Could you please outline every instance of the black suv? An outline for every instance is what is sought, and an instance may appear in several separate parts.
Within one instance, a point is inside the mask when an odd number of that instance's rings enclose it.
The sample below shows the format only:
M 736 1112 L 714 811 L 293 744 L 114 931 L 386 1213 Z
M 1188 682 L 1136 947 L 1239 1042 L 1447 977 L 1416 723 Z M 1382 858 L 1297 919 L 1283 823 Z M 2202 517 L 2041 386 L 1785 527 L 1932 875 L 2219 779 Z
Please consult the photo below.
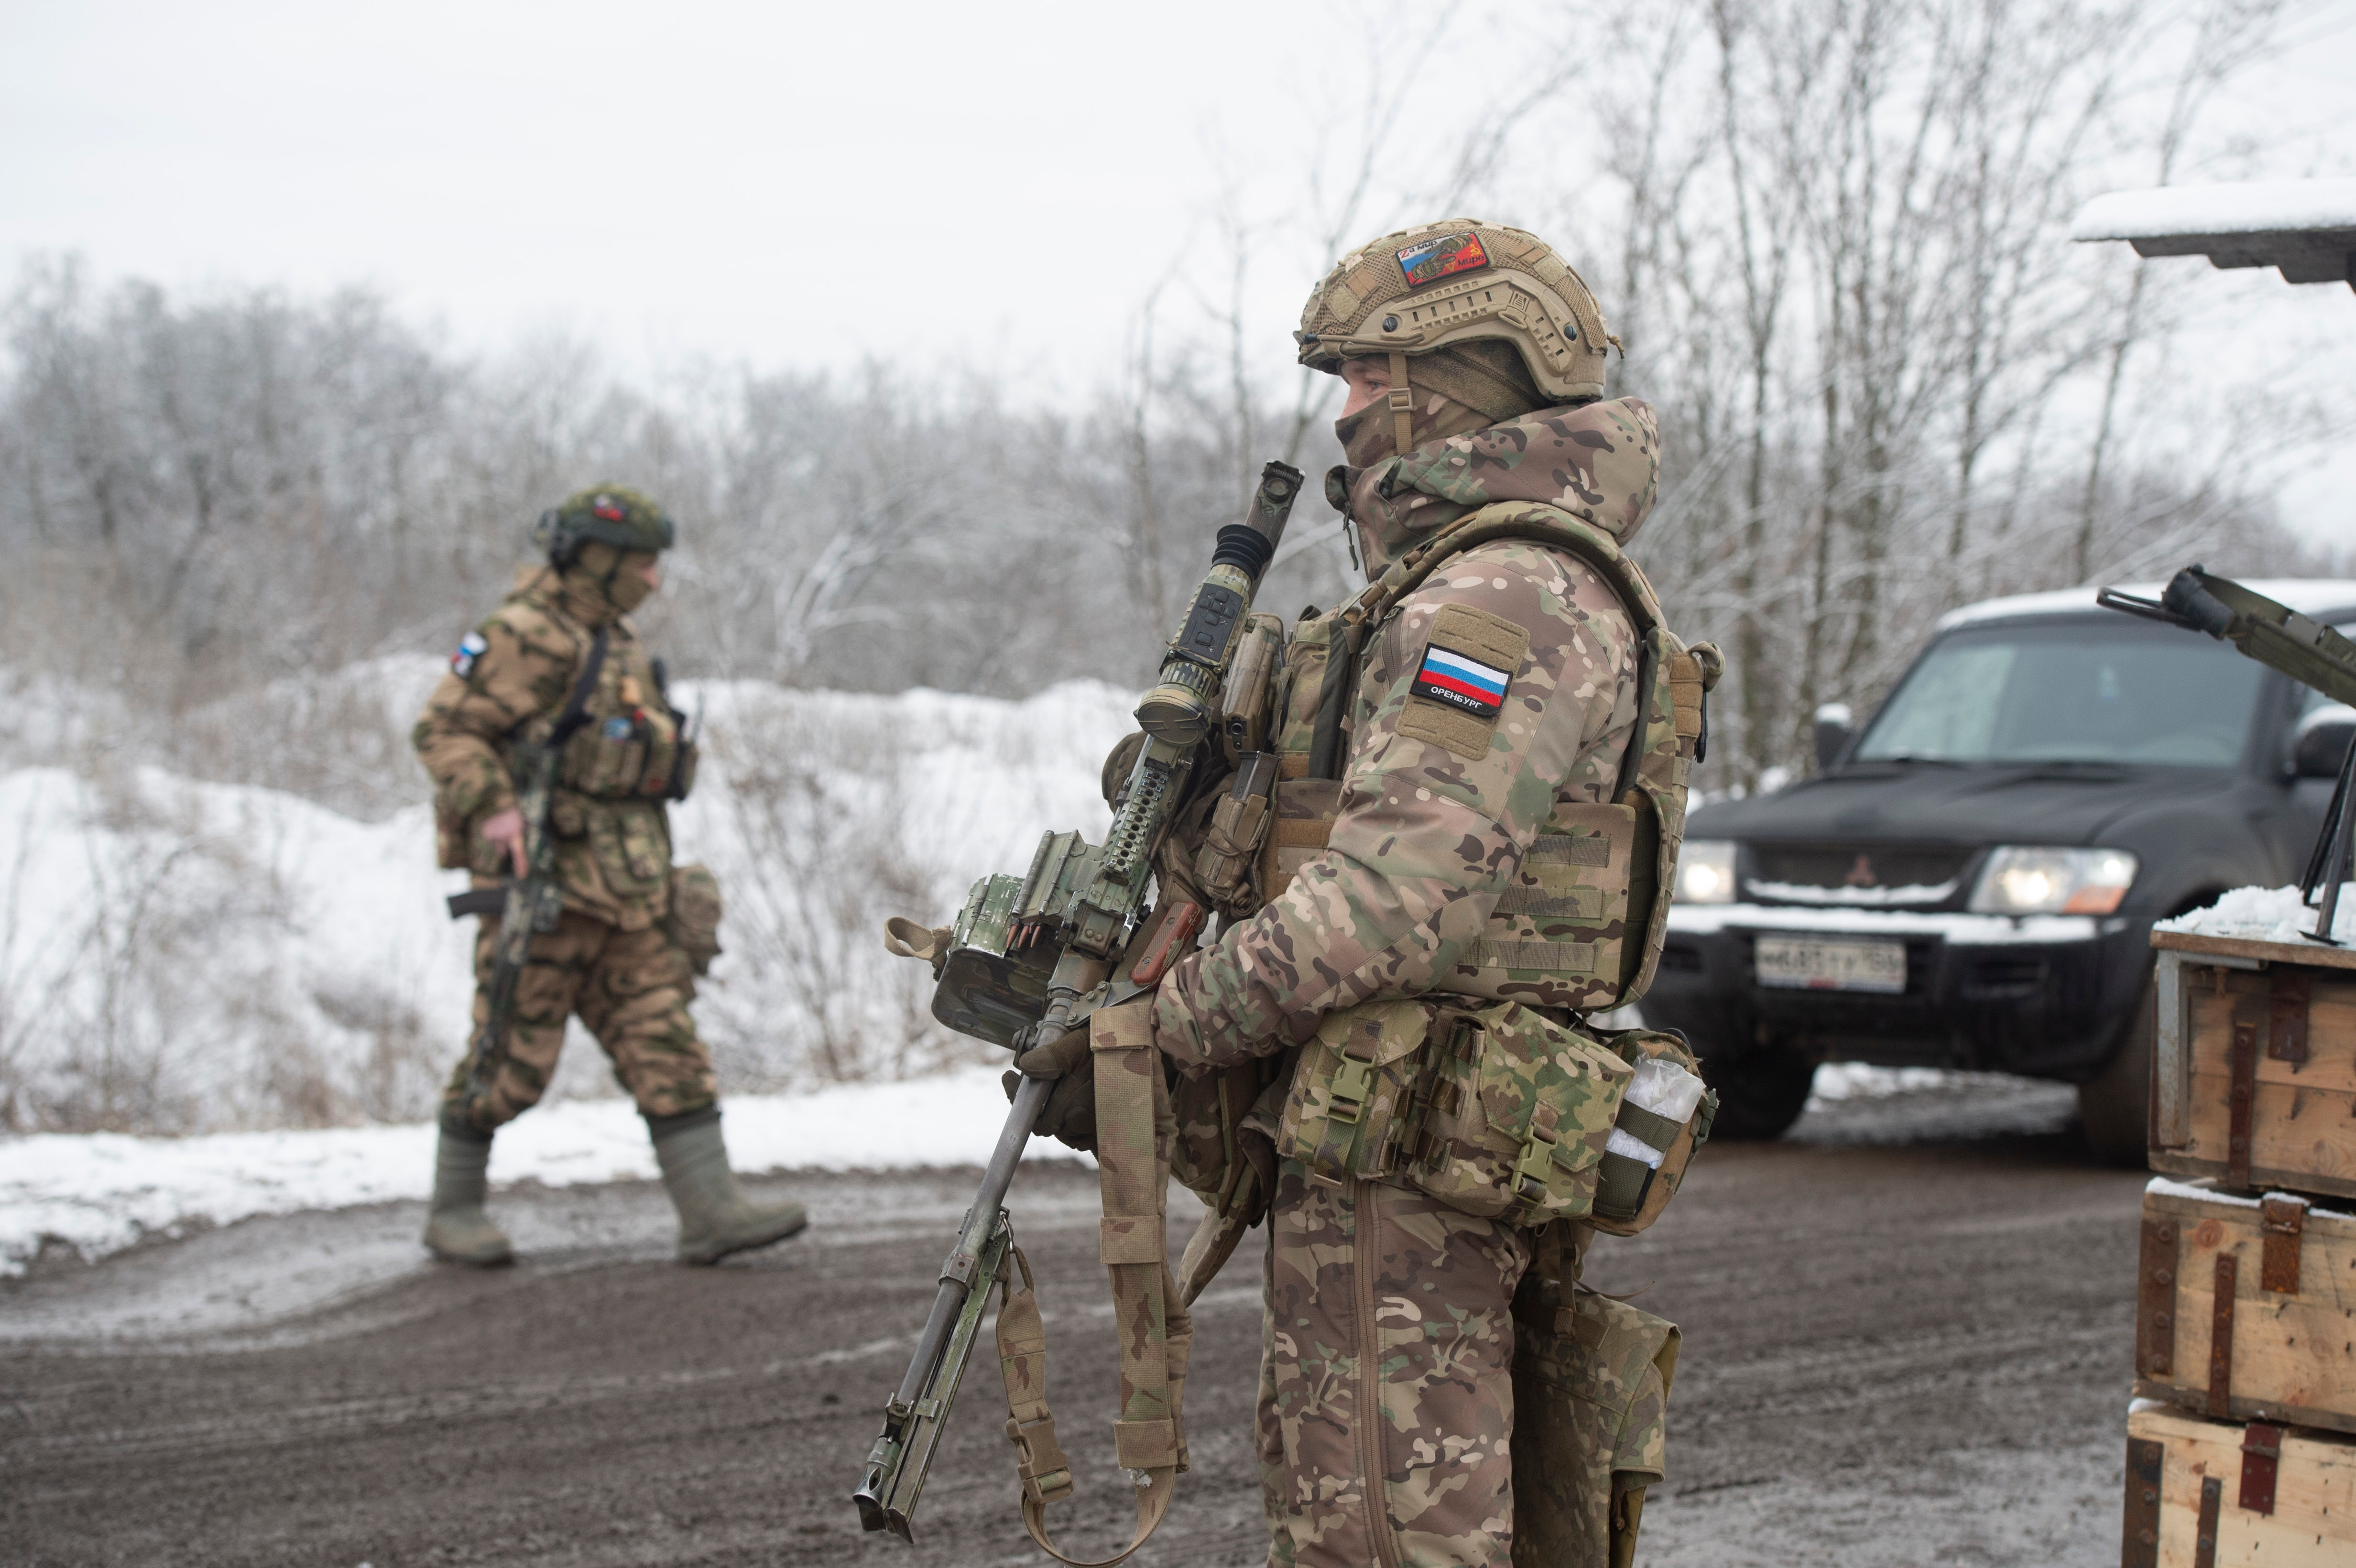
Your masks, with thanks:
M 1778 792 L 1703 806 L 1689 816 L 1665 950 L 1643 1016 L 1689 1035 L 1725 1100 L 1715 1128 L 1734 1136 L 1775 1137 L 1804 1108 L 1815 1066 L 1825 1060 L 1998 1071 L 2076 1083 L 2088 1141 L 2112 1157 L 2141 1159 L 2149 1066 L 2150 1007 L 2148 927 L 2243 885 L 2287 885 L 2303 874 L 2340 762 L 2356 731 L 2356 715 L 2206 636 L 2095 608 L 2091 589 L 1995 600 L 1952 613 L 1861 732 L 1836 708 L 1817 715 L 1818 774 Z M 2326 623 L 2356 622 L 2356 581 L 2254 581 L 2252 589 Z

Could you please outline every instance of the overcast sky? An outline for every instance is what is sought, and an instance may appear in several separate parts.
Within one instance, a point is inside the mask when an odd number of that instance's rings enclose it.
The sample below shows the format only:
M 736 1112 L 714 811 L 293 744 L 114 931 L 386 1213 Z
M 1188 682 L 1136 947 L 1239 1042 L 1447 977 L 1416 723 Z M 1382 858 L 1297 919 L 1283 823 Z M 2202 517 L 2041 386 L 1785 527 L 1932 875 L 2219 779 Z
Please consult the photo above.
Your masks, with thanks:
M 49 4 L 0 0 L 0 261 L 78 252 L 100 279 L 139 274 L 174 286 L 272 283 L 308 293 L 363 282 L 467 347 L 495 347 L 544 326 L 594 337 L 623 365 L 662 366 L 701 355 L 773 368 L 944 356 L 1031 396 L 1108 375 L 1149 289 L 1226 295 L 1209 234 L 1225 191 L 1260 221 L 1304 189 L 1323 126 L 1350 97 L 1377 17 L 1408 40 L 1444 8 L 1284 0 L 1194 0 L 1179 7 L 1081 4 L 491 5 Z M 2302 5 L 2292 51 L 2223 110 L 2266 173 L 2345 171 L 2356 73 L 2356 0 Z M 1431 55 L 1425 114 L 1477 102 L 1515 54 L 1514 6 L 1465 5 Z M 2220 306 L 2250 300 L 2268 341 L 2356 343 L 2356 294 L 2322 286 L 2293 291 L 2266 274 L 2273 294 L 2225 279 Z M 1320 260 L 1272 228 L 1248 285 L 1252 324 L 1274 369 L 1290 360 L 1285 333 Z M 2347 527 L 2354 464 L 2291 491 L 2303 527 Z

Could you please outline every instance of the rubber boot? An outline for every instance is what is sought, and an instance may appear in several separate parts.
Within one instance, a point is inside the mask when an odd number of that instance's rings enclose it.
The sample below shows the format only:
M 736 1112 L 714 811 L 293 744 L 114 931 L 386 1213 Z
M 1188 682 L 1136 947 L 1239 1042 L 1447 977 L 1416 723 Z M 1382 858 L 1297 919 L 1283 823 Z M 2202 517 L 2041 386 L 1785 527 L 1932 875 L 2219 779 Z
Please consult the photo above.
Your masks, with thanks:
M 734 1253 L 764 1246 L 800 1232 L 807 1224 L 806 1210 L 800 1203 L 753 1204 L 739 1194 L 723 1139 L 717 1106 L 670 1117 L 646 1117 L 664 1182 L 680 1220 L 677 1255 L 685 1264 L 711 1264 Z
M 491 1266 L 511 1263 L 513 1255 L 508 1238 L 490 1221 L 484 1209 L 492 1136 L 446 1115 L 442 1122 L 436 1153 L 435 1179 L 423 1243 L 440 1258 L 476 1266 Z

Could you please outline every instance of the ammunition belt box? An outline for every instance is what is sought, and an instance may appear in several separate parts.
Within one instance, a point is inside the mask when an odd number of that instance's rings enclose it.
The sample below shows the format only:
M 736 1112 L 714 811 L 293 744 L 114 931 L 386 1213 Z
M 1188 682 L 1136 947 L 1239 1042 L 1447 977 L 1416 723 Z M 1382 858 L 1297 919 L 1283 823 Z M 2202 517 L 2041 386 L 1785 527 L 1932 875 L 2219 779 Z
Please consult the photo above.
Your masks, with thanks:
M 2265 1563 L 2285 1568 L 2329 1568 L 2356 1560 L 2356 1439 L 2260 1422 L 2240 1424 L 2210 1420 L 2140 1400 L 2129 1410 L 2121 1563 L 2124 1568 L 2223 1568 L 2229 1564 Z
M 2158 1020 L 2150 1146 L 2151 1168 L 2172 1176 L 2211 1179 L 2234 1189 L 2271 1188 L 2356 1199 L 2356 952 L 2318 946 L 2157 932 Z
M 2219 1419 L 2285 1422 L 2356 1434 L 2356 1218 L 2281 1192 L 2251 1198 L 2187 1187 L 2160 1179 L 2146 1193 L 2139 1254 L 2135 1392 Z

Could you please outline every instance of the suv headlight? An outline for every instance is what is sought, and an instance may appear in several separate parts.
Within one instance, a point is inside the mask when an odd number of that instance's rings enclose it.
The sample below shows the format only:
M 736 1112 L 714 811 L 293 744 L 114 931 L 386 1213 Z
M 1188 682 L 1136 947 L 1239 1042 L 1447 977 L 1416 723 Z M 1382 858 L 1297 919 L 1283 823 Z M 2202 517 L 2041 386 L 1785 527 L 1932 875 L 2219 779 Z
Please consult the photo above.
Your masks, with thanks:
M 2136 855 L 2117 849 L 2028 847 L 1999 847 L 1990 852 L 1967 905 L 1973 912 L 2008 915 L 2053 914 L 2106 915 L 2115 912 L 2137 873 L 2140 862 Z
M 1736 843 L 1729 840 L 1687 840 L 1683 843 L 1679 853 L 1673 902 L 1689 904 L 1721 904 L 1733 902 L 1736 896 Z

